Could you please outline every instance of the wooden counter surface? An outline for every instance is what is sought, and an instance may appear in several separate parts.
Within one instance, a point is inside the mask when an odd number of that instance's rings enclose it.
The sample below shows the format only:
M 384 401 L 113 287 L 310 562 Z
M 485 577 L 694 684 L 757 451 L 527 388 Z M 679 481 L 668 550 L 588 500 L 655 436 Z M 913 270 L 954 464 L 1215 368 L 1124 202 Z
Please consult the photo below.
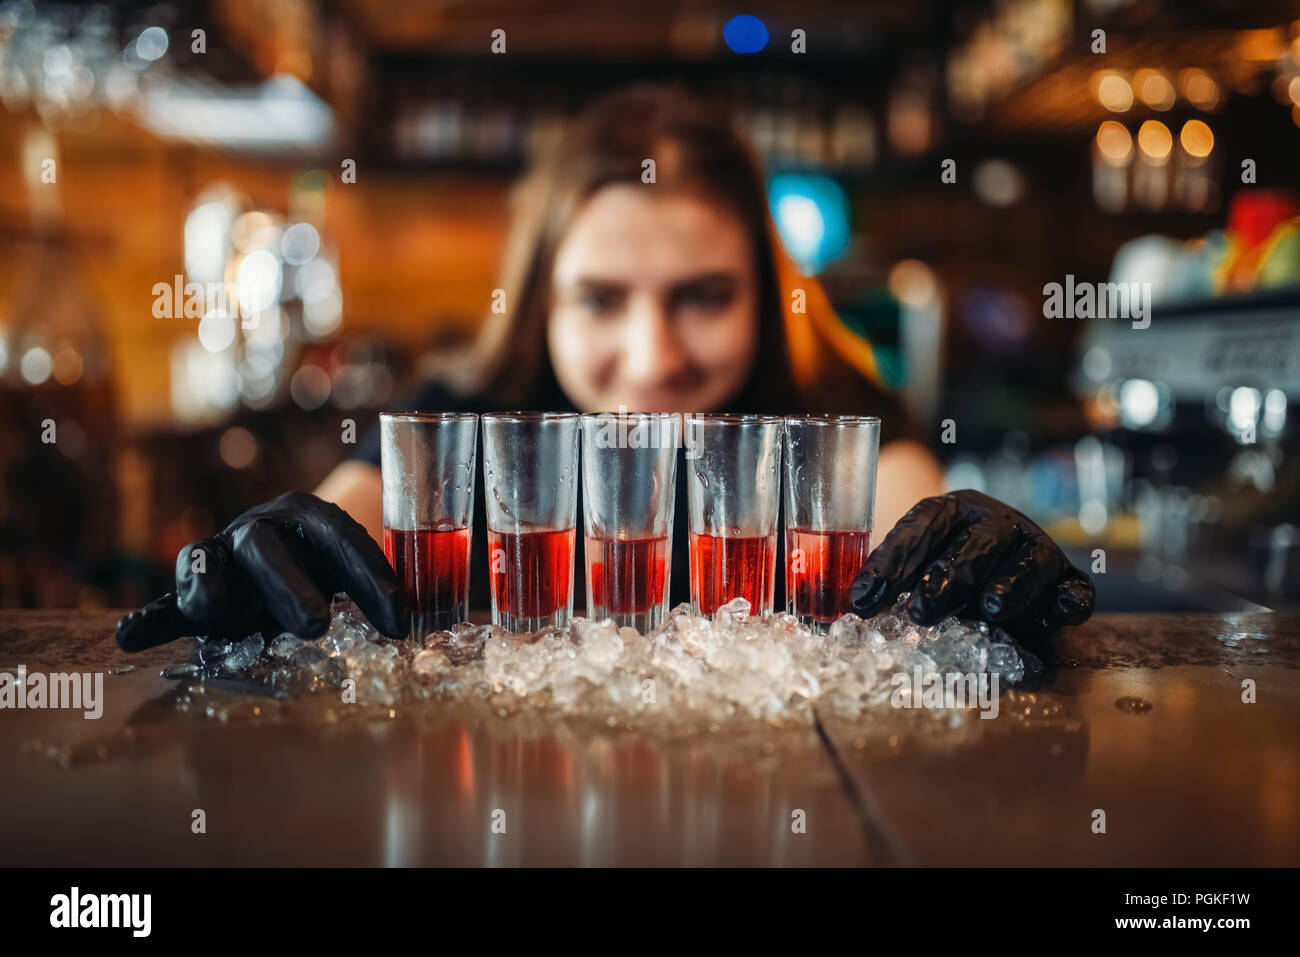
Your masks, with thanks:
M 1219 615 L 1103 615 L 1057 638 L 1043 656 L 1048 669 L 1036 689 L 1003 694 L 997 719 L 944 722 L 898 711 L 863 725 L 824 718 L 814 727 L 739 729 L 676 739 L 433 703 L 344 715 L 308 700 L 282 701 L 209 682 L 206 693 L 224 704 L 209 717 L 201 695 L 186 712 L 175 705 L 182 686 L 159 675 L 166 665 L 195 660 L 197 643 L 188 639 L 138 655 L 121 654 L 112 640 L 117 612 L 0 611 L 0 670 L 105 671 L 103 716 L 93 721 L 74 711 L 0 709 L 0 864 L 95 865 L 355 864 L 360 865 L 866 865 L 899 863 L 981 865 L 1300 865 L 1300 616 L 1262 613 Z M 191 831 L 197 809 L 204 811 L 206 834 Z M 1245 680 L 1254 681 L 1255 703 L 1242 702 Z M 1105 834 L 1093 831 L 1097 810 L 1105 811 Z M 790 822 L 800 811 L 807 830 L 795 834 Z

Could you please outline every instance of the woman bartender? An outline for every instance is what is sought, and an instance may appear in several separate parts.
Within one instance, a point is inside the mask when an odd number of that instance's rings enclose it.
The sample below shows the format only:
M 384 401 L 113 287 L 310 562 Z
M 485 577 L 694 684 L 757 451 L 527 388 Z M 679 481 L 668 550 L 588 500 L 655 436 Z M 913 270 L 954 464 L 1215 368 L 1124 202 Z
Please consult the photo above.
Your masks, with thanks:
M 780 248 L 768 214 L 762 173 L 726 115 L 674 87 L 639 87 L 610 95 L 589 108 L 539 161 L 519 189 L 503 267 L 504 310 L 487 319 L 466 374 L 459 381 L 430 384 L 407 407 L 425 410 L 489 411 L 507 409 L 793 412 L 875 414 L 882 418 L 876 527 L 891 528 L 853 585 L 854 609 L 865 616 L 889 605 L 900 591 L 912 591 L 908 613 L 923 624 L 951 614 L 989 619 L 1025 636 L 1086 619 L 1093 609 L 1093 585 L 1036 525 L 1005 505 L 976 492 L 942 493 L 941 472 L 894 400 L 873 383 L 876 370 L 868 347 L 837 320 L 816 283 L 797 274 Z M 313 495 L 291 492 L 243 514 L 214 538 L 182 548 L 177 564 L 177 591 L 122 619 L 117 632 L 122 648 L 136 651 L 186 634 L 238 636 L 269 628 L 311 637 L 325 630 L 331 594 L 345 590 L 382 632 L 398 638 L 407 632 L 401 591 L 377 543 L 383 529 L 376 434 L 335 469 Z M 686 562 L 681 558 L 673 585 L 684 589 Z M 485 540 L 479 501 L 474 541 Z M 197 547 L 206 557 L 201 573 L 191 559 Z M 486 568 L 486 555 L 476 555 L 473 568 Z

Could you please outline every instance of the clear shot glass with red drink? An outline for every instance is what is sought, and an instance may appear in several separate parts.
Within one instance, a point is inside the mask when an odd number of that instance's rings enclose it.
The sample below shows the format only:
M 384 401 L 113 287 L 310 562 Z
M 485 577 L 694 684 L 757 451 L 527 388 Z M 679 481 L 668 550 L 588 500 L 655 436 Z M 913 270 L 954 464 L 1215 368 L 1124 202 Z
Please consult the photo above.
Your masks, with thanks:
M 405 589 L 411 609 L 410 637 L 420 637 L 468 619 L 469 569 L 478 416 L 471 413 L 381 413 L 381 461 L 385 554 Z
M 582 459 L 587 601 L 589 619 L 611 618 L 619 627 L 633 627 L 645 634 L 665 621 L 670 586 L 677 452 L 680 441 L 681 418 L 672 413 L 621 413 L 586 414 L 582 418 Z
M 489 571 L 493 623 L 514 633 L 525 634 L 565 624 L 572 615 L 578 449 L 579 414 L 516 412 L 482 416 L 485 500 L 488 535 Z
M 774 416 L 689 414 L 684 418 L 689 519 L 691 602 L 695 614 L 712 615 L 719 607 L 736 598 L 747 599 L 755 616 L 773 612 L 783 419 Z
M 880 428 L 879 418 L 856 416 L 805 416 L 785 419 L 786 609 L 814 631 L 824 634 L 834 620 L 849 610 L 849 588 L 870 553 L 873 523 Z

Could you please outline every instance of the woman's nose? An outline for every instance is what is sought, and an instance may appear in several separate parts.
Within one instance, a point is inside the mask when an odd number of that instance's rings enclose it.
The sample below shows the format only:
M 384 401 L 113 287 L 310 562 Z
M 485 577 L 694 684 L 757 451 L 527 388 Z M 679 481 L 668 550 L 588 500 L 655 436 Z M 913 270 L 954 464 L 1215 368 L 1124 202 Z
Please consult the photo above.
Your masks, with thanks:
M 687 365 L 687 356 L 668 311 L 658 304 L 643 304 L 633 310 L 627 321 L 624 348 L 624 374 L 630 382 L 640 385 L 653 385 L 669 381 Z

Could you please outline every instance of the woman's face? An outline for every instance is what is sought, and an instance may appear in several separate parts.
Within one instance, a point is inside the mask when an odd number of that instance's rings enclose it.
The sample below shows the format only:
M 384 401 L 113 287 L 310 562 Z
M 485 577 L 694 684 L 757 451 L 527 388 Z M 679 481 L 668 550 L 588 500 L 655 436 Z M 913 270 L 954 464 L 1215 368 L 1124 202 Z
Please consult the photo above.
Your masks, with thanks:
M 548 326 L 548 347 L 558 383 L 575 406 L 585 411 L 616 411 L 621 404 L 633 411 L 715 411 L 743 385 L 753 364 L 757 345 L 757 294 L 750 238 L 739 220 L 722 206 L 684 192 L 668 191 L 654 184 L 604 187 L 583 205 L 558 247 L 552 277 L 552 300 Z

